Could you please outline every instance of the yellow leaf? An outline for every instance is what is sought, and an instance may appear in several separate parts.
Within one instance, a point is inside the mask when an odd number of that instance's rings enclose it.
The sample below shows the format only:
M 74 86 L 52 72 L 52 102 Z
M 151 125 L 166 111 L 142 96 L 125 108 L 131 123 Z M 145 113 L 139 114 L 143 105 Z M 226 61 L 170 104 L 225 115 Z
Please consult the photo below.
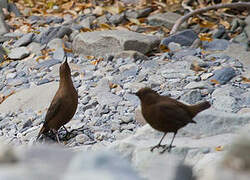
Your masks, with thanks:
M 139 20 L 138 19 L 130 18 L 129 17 L 129 21 L 132 23 L 139 25 L 141 24 Z
M 213 40 L 211 36 L 212 36 L 212 34 L 206 33 L 200 33 L 199 36 L 200 40 L 203 41 L 208 41 L 209 42 Z
M 214 149 L 217 151 L 222 151 L 224 148 L 224 146 L 218 146 Z
M 40 56 L 35 59 L 36 63 L 37 62 L 41 59 L 45 59 L 47 57 L 44 55 L 42 56 Z
M 231 28 L 230 27 L 230 23 L 228 23 L 228 22 L 221 19 L 220 20 L 220 24 L 221 24 L 227 29 Z
M 205 28 L 213 29 L 217 27 L 217 24 L 214 23 L 209 21 L 203 20 L 199 22 L 200 27 Z
M 96 58 L 93 56 L 86 56 L 86 58 L 90 60 Z
M 55 2 L 50 1 L 47 3 L 47 7 L 50 9 L 52 9 L 55 4 L 53 3 Z
M 111 26 L 105 23 L 103 23 L 99 25 L 101 27 L 99 28 L 106 29 L 112 29 Z
M 84 27 L 80 29 L 80 32 L 91 32 L 92 30 L 88 28 Z

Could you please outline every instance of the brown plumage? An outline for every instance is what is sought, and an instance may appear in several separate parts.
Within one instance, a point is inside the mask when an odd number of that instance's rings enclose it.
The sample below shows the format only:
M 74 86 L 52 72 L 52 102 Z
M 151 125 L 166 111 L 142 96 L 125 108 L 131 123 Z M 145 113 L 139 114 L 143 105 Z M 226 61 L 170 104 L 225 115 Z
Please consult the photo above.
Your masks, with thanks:
M 171 151 L 173 141 L 178 130 L 183 127 L 190 123 L 197 123 L 192 120 L 198 113 L 210 107 L 210 103 L 206 101 L 195 105 L 187 105 L 180 102 L 176 100 L 166 96 L 161 96 L 156 92 L 149 88 L 141 88 L 136 94 L 139 98 L 141 102 L 141 108 L 142 114 L 146 121 L 155 129 L 159 131 L 164 132 L 164 134 L 159 143 L 155 146 L 151 148 L 151 152 L 156 148 L 163 147 L 162 154 L 166 150 Z M 173 138 L 169 146 L 161 145 L 161 143 L 165 136 L 169 132 L 175 133 L 174 134 Z
M 76 111 L 78 103 L 78 95 L 76 90 L 74 87 L 71 77 L 71 71 L 69 66 L 67 62 L 67 56 L 66 59 L 64 63 L 60 65 L 60 80 L 59 87 L 50 105 L 45 118 L 45 121 L 37 137 L 38 140 L 42 133 L 43 134 L 46 133 L 51 130 L 56 136 L 58 142 L 59 142 L 58 133 L 59 128 L 62 126 L 64 127 L 66 131 L 67 131 L 64 125 L 69 122 L 74 115 Z

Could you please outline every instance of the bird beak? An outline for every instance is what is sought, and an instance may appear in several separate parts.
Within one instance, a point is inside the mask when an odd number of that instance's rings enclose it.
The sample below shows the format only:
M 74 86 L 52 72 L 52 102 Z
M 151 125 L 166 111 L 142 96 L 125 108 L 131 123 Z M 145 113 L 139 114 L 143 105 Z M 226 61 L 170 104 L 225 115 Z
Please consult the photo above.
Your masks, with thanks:
M 133 95 L 138 96 L 138 94 L 136 93 L 132 93 Z
M 65 57 L 65 59 L 64 63 L 67 64 L 67 55 L 63 56 Z

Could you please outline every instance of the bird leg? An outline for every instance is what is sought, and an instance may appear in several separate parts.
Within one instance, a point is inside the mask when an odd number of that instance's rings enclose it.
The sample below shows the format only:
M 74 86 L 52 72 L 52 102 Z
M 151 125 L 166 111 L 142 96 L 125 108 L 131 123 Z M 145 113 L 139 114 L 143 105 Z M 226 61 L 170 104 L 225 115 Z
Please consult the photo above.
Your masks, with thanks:
M 71 131 L 70 133 L 64 125 L 62 126 L 65 130 L 67 135 L 68 134 L 71 133 Z
M 60 144 L 59 136 L 58 135 L 58 131 L 54 129 L 52 129 L 52 131 L 55 135 L 58 143 Z
M 152 153 L 155 148 L 163 147 L 165 150 L 166 145 L 161 145 L 162 140 L 163 140 L 167 133 L 164 133 L 164 134 L 160 141 L 157 145 L 152 147 L 151 150 Z
M 172 144 L 174 140 L 175 136 L 177 132 L 175 132 L 173 137 L 169 146 L 165 146 L 163 150 L 163 151 L 160 152 L 161 154 L 165 152 L 167 149 L 168 151 L 169 152 L 172 150 L 170 149 L 176 146 L 172 146 Z

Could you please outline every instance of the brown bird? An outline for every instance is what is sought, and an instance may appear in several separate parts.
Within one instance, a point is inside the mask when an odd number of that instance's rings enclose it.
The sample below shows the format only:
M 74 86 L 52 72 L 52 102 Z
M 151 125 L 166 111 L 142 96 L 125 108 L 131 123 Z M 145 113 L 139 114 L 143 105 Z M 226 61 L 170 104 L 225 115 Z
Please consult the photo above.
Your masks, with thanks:
M 141 88 L 136 94 L 139 98 L 141 102 L 141 108 L 142 114 L 145 119 L 150 125 L 150 126 L 159 131 L 164 132 L 164 134 L 159 143 L 155 146 L 151 148 L 151 152 L 156 148 L 163 147 L 163 151 L 161 153 L 168 149 L 169 153 L 171 151 L 172 145 L 176 134 L 179 129 L 185 126 L 189 123 L 197 123 L 192 120 L 198 113 L 210 107 L 210 103 L 206 101 L 195 105 L 187 105 L 180 102 L 176 100 L 166 96 L 161 96 L 156 92 L 149 88 Z M 175 133 L 169 146 L 161 145 L 162 141 L 168 132 Z
M 45 118 L 45 121 L 37 137 L 38 140 L 42 133 L 43 134 L 46 133 L 51 130 L 56 136 L 58 142 L 59 142 L 58 131 L 61 126 L 63 126 L 67 133 L 69 133 L 68 132 L 64 125 L 69 122 L 74 115 L 76 111 L 78 103 L 78 95 L 76 90 L 74 87 L 71 77 L 71 71 L 69 66 L 67 62 L 67 55 L 65 61 L 60 67 L 60 79 L 59 88 L 56 93 L 50 105 Z

